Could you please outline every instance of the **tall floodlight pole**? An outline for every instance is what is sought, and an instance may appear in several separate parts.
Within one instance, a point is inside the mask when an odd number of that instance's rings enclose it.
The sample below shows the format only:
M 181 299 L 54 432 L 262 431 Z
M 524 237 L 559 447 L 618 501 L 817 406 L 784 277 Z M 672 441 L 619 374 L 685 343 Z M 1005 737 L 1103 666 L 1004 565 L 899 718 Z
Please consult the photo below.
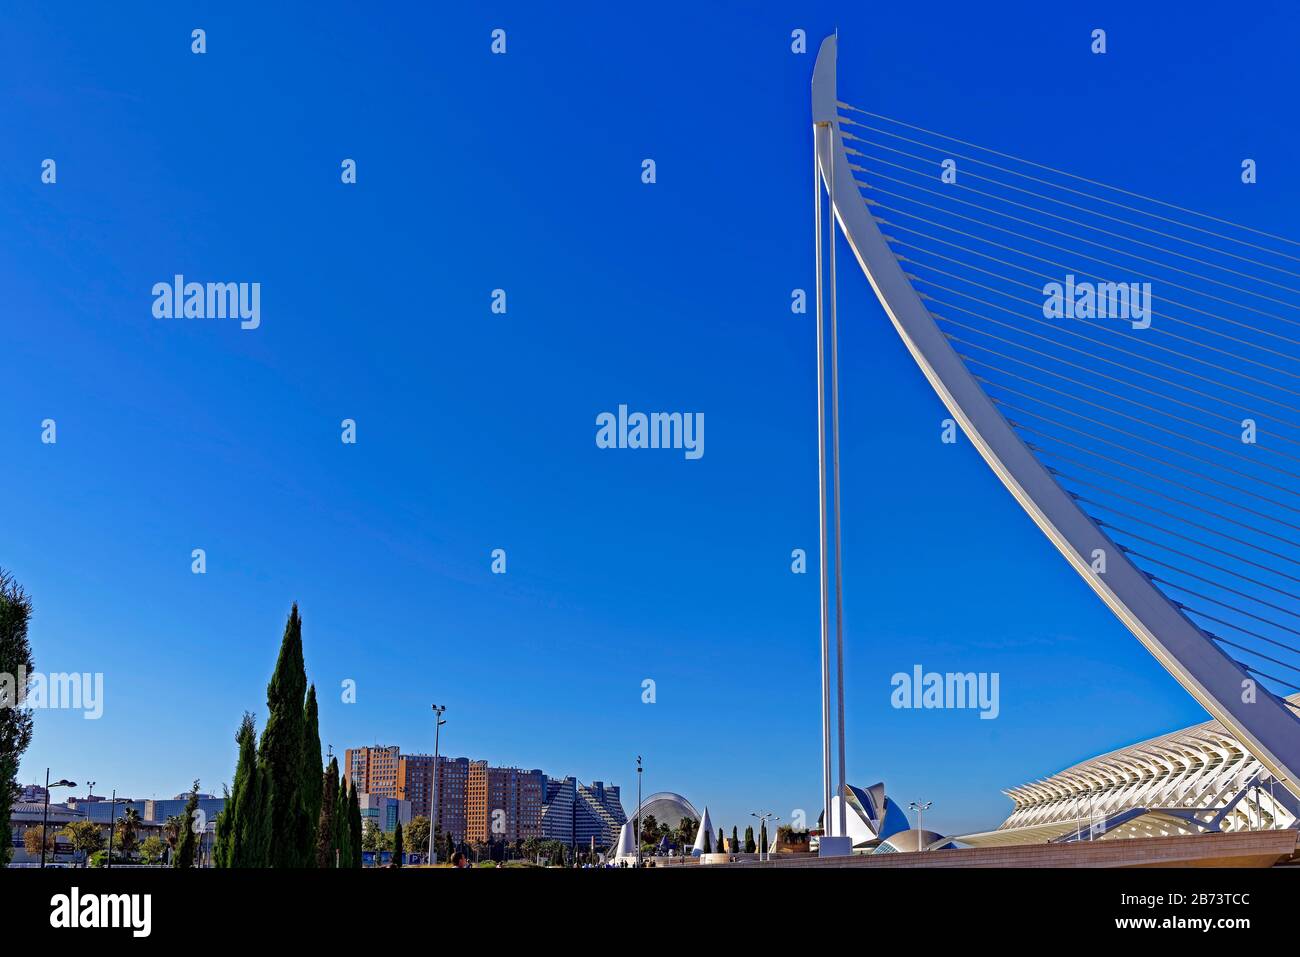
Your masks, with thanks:
M 923 817 L 924 811 L 932 806 L 932 801 L 918 802 L 914 801 L 909 804 L 910 809 L 915 810 L 918 814 L 918 850 L 923 850 L 926 848 L 921 845 L 924 838 Z
M 106 868 L 111 868 L 112 864 L 115 818 L 115 809 L 117 801 L 115 788 L 114 787 L 110 801 L 110 823 L 108 852 L 106 862 Z
M 446 722 L 442 717 L 446 707 L 435 704 L 431 706 L 435 716 L 435 749 L 432 773 L 431 804 L 429 847 L 429 862 L 431 866 L 437 864 L 437 824 L 439 816 L 438 791 L 440 729 Z
M 832 832 L 831 813 L 830 682 L 828 581 L 826 475 L 825 368 L 825 329 L 823 303 L 822 224 L 822 207 L 819 165 L 821 129 L 829 129 L 828 122 L 814 123 L 814 161 L 815 255 L 816 282 L 815 289 L 816 314 L 818 446 L 820 605 L 820 619 L 822 694 L 823 820 L 826 832 Z
M 638 789 L 636 818 L 634 826 L 636 831 L 637 865 L 640 868 L 642 864 L 641 833 L 641 813 L 642 791 L 642 775 L 643 771 L 642 758 L 639 754 L 637 757 L 637 777 Z

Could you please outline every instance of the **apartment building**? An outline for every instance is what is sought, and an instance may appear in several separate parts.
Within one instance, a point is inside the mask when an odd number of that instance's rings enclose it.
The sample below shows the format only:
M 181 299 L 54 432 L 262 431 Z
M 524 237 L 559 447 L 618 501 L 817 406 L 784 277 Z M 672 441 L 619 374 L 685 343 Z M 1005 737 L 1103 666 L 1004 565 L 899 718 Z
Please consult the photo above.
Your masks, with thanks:
M 374 745 L 345 751 L 343 768 L 350 786 L 361 792 L 392 798 L 398 798 L 398 767 L 401 756 L 399 747 Z
M 437 759 L 438 773 L 437 799 L 439 807 L 436 821 L 439 828 L 457 841 L 465 840 L 466 828 L 467 789 L 470 764 L 469 758 L 450 758 L 439 755 Z M 431 754 L 401 755 L 398 763 L 396 793 L 399 798 L 410 802 L 413 815 L 434 818 L 430 811 L 433 799 L 434 759 Z
M 546 793 L 546 775 L 539 769 L 528 770 L 489 767 L 486 761 L 470 762 L 466 793 L 466 840 L 472 842 L 503 841 L 512 842 L 524 838 L 541 836 L 542 810 Z
M 435 759 L 429 754 L 402 754 L 399 747 L 378 745 L 345 750 L 343 765 L 350 783 L 362 793 L 407 803 L 411 817 L 428 817 L 456 842 L 514 841 L 534 836 L 561 841 L 572 846 L 612 846 L 626 817 L 619 800 L 619 788 L 599 781 L 583 786 L 574 777 L 548 778 L 542 770 L 491 766 L 485 761 L 439 756 L 436 761 L 438 810 L 432 814 Z

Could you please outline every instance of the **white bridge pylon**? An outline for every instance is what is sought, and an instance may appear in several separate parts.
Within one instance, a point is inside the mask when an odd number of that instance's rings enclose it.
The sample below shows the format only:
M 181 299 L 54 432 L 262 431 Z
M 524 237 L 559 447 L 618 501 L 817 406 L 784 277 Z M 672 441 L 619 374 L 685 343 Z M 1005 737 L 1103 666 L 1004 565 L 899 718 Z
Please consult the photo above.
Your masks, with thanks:
M 1217 645 L 1141 571 L 1034 454 L 958 355 L 903 269 L 859 191 L 842 138 L 836 80 L 837 40 L 831 35 L 821 44 L 812 79 L 812 122 L 829 125 L 830 135 L 817 138 L 818 168 L 829 191 L 832 181 L 841 184 L 833 199 L 833 215 L 884 310 L 923 374 L 985 461 L 1046 536 L 1119 619 L 1194 698 L 1241 741 L 1281 785 L 1300 798 L 1300 718 Z M 1104 571 L 1095 571 L 1093 556 L 1105 554 Z

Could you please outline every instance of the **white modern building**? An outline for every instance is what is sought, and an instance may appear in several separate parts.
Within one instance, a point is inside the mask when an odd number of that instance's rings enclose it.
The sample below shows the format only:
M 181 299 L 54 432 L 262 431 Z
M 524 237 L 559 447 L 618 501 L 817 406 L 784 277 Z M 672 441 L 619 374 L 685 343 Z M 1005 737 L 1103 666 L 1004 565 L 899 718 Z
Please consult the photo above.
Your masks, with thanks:
M 631 816 L 632 820 L 639 817 L 643 820 L 652 816 L 658 824 L 676 828 L 685 820 L 697 823 L 702 817 L 690 801 L 683 796 L 674 792 L 661 791 L 650 795 L 644 798 L 639 808 Z
M 954 838 L 965 845 L 983 846 L 1162 836 L 1296 827 L 1300 804 L 1220 722 L 1211 721 L 1098 756 L 1048 777 L 1006 790 L 1016 807 L 996 830 Z M 1287 702 L 1300 703 L 1300 695 L 1292 695 Z
M 894 801 L 886 796 L 883 782 L 864 789 L 846 784 L 842 794 L 832 797 L 831 813 L 833 820 L 837 820 L 841 803 L 844 803 L 846 830 L 855 851 L 872 849 L 890 837 L 908 830 L 909 823 L 905 813 Z

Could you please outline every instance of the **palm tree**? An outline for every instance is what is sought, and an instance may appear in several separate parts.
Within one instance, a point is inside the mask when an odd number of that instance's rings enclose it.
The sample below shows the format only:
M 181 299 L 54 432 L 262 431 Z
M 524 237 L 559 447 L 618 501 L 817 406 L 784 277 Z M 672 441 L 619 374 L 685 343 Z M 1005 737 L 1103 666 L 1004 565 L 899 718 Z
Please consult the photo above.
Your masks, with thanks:
M 174 853 L 178 845 L 182 830 L 185 826 L 185 819 L 183 815 L 174 815 L 166 819 L 163 828 L 163 833 L 164 839 L 169 849 Z
M 522 851 L 524 857 L 531 861 L 535 861 L 542 851 L 542 841 L 533 835 L 523 840 Z
M 116 840 L 122 853 L 129 856 L 135 850 L 137 835 L 141 821 L 138 811 L 132 807 L 128 807 L 116 824 Z
M 694 839 L 698 824 L 695 820 L 689 817 L 683 817 L 680 821 L 677 830 L 676 840 L 682 852 L 685 853 L 693 846 Z

